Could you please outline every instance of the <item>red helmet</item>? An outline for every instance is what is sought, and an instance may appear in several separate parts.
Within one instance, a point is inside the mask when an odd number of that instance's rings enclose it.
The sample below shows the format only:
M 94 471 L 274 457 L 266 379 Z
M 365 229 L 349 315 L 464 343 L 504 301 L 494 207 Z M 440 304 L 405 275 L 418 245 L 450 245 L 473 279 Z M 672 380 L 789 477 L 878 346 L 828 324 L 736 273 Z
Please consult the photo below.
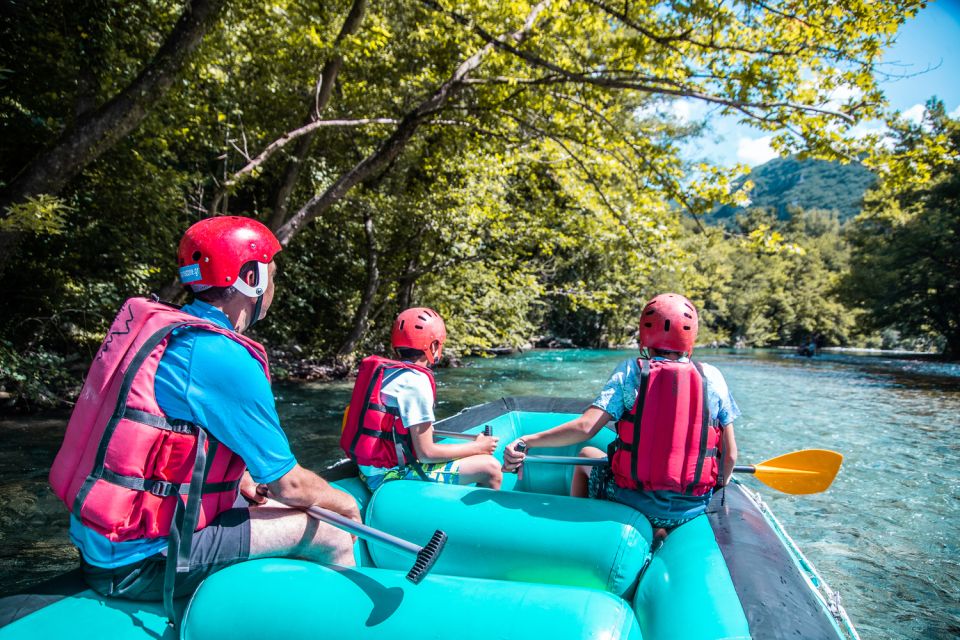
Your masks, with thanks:
M 253 297 L 261 295 L 267 286 L 266 267 L 282 248 L 275 236 L 265 225 L 251 218 L 235 216 L 219 216 L 204 219 L 192 225 L 186 232 L 180 242 L 178 253 L 180 279 L 183 284 L 212 286 L 219 287 L 233 286 L 245 295 Z M 238 278 L 241 267 L 252 260 L 261 264 L 256 288 L 250 287 Z
M 693 350 L 698 331 L 698 314 L 692 303 L 685 297 L 679 294 L 668 293 L 657 295 L 646 304 L 641 314 L 639 329 L 639 343 L 641 348 L 653 348 L 690 354 Z
M 423 307 L 416 307 L 405 310 L 399 314 L 394 323 L 391 336 L 391 341 L 394 348 L 401 347 L 413 348 L 424 352 L 430 364 L 434 364 L 435 360 L 430 348 L 434 340 L 439 341 L 441 349 L 446 338 L 446 332 L 445 325 L 442 319 L 434 310 Z

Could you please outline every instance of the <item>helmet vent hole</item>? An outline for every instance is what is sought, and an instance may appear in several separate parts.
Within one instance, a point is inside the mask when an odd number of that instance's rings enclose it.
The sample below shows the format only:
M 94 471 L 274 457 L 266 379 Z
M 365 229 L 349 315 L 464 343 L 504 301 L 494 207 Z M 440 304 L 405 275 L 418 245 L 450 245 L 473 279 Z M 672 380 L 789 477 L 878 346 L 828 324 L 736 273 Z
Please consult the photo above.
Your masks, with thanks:
M 423 330 L 425 328 L 421 325 L 418 324 L 413 326 L 415 326 L 415 328 Z
M 688 313 L 685 312 L 683 313 L 684 317 L 692 319 L 692 316 Z
M 655 313 L 655 310 L 653 309 L 649 309 L 646 313 L 646 315 L 651 315 Z
M 405 320 L 402 320 L 400 323 L 399 328 L 400 330 L 404 330 Z
M 417 315 L 418 319 L 424 322 L 428 321 L 428 317 L 427 317 L 423 315 Z
M 670 329 L 670 320 L 668 319 L 667 318 L 664 322 L 664 331 L 667 331 L 667 333 Z
M 646 326 L 644 327 L 651 328 L 652 328 L 653 324 L 651 322 L 647 322 L 643 324 Z
M 192 255 L 192 258 L 194 262 L 198 262 L 202 256 L 201 252 L 199 251 L 194 251 Z
M 685 325 L 684 324 L 683 329 L 688 331 L 692 329 L 690 328 L 692 327 Z

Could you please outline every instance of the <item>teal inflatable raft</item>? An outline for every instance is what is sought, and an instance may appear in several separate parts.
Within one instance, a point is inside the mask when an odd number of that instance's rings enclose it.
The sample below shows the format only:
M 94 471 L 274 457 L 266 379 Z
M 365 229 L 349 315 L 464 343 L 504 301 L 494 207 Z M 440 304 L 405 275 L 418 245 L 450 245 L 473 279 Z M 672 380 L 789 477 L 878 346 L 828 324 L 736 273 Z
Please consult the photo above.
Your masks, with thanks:
M 314 638 L 353 640 L 393 638 L 481 640 L 544 637 L 554 640 L 595 638 L 631 640 L 773 638 L 833 639 L 858 637 L 836 597 L 756 495 L 738 483 L 728 487 L 723 505 L 717 496 L 706 514 L 675 530 L 658 549 L 651 553 L 652 531 L 645 518 L 622 504 L 571 498 L 566 495 L 573 469 L 569 466 L 528 464 L 521 480 L 508 474 L 502 491 L 404 481 L 387 483 L 371 496 L 347 462 L 327 470 L 326 477 L 357 497 L 367 525 L 422 545 L 440 528 L 449 540 L 427 577 L 416 586 L 404 579 L 412 557 L 380 542 L 359 542 L 356 548 L 358 567 L 349 569 L 289 559 L 260 559 L 229 567 L 207 579 L 184 607 L 180 629 L 168 627 L 161 604 L 108 600 L 84 588 L 76 571 L 34 590 L 0 599 L 0 640 L 43 638 L 183 639 Z M 586 406 L 580 401 L 540 398 L 509 398 L 468 409 L 436 425 L 446 431 L 475 434 L 489 425 L 504 445 L 521 435 L 554 426 L 580 413 Z M 603 449 L 614 434 L 606 429 L 590 443 Z M 574 455 L 573 447 L 536 453 Z

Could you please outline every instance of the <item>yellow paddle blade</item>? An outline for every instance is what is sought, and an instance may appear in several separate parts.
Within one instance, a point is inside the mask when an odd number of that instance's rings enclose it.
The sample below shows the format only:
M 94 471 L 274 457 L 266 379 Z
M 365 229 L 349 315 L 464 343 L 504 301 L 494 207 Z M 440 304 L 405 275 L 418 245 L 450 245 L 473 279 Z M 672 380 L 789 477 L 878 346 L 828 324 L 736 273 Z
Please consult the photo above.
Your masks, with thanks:
M 830 450 L 810 449 L 785 454 L 755 465 L 755 474 L 758 480 L 771 487 L 790 494 L 811 494 L 824 491 L 830 486 L 840 468 L 843 458 L 841 454 Z
M 343 413 L 342 421 L 341 426 L 341 434 L 345 429 L 345 427 L 347 423 L 349 408 L 349 404 L 348 404 L 345 409 Z

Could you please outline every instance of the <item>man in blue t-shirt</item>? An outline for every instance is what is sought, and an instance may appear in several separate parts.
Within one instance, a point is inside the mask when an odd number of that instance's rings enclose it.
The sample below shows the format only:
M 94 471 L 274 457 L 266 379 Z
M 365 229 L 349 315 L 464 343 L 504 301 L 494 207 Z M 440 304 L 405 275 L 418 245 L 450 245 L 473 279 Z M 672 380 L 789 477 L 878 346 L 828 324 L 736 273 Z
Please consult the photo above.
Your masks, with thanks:
M 298 464 L 279 422 L 270 385 L 262 366 L 242 344 L 225 336 L 202 329 L 184 328 L 173 331 L 157 369 L 154 386 L 157 403 L 169 421 L 184 421 L 203 427 L 209 435 L 241 458 L 246 465 L 235 504 L 193 535 L 188 572 L 176 574 L 175 595 L 189 595 L 204 578 L 222 567 L 250 558 L 269 556 L 298 556 L 352 567 L 354 563 L 352 536 L 344 531 L 311 519 L 302 509 L 317 504 L 360 522 L 356 500 Z M 186 232 L 179 249 L 181 281 L 192 290 L 196 299 L 181 310 L 227 330 L 242 333 L 265 315 L 273 300 L 276 265 L 273 260 L 281 245 L 264 225 L 251 219 L 225 216 L 201 220 Z M 82 553 L 85 578 L 101 594 L 140 600 L 162 599 L 164 590 L 167 538 L 156 538 L 115 542 L 88 527 L 71 514 L 70 537 Z

